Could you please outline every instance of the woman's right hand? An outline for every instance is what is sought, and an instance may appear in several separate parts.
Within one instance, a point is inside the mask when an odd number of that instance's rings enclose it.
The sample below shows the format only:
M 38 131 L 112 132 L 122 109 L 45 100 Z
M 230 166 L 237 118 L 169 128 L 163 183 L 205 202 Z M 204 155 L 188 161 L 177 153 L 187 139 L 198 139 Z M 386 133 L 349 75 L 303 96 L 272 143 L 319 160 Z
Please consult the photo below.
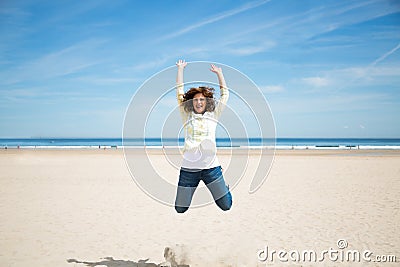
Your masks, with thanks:
M 183 69 L 186 67 L 187 64 L 188 63 L 184 61 L 186 60 L 178 60 L 176 63 L 177 67 Z

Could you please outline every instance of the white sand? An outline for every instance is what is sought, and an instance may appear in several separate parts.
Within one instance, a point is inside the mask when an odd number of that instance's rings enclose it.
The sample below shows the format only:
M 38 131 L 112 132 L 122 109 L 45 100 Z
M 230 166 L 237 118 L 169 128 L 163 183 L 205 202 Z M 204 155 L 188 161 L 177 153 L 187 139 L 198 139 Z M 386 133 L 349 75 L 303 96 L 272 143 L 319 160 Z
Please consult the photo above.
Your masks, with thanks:
M 318 252 L 331 248 L 338 249 L 336 243 L 338 239 L 347 239 L 349 249 L 363 251 L 367 249 L 378 255 L 397 255 L 397 263 L 369 263 L 369 266 L 394 266 L 400 262 L 399 208 L 400 176 L 400 152 L 358 151 L 279 151 L 267 180 L 257 193 L 251 195 L 247 193 L 251 177 L 246 177 L 233 191 L 233 208 L 225 213 L 214 204 L 205 207 L 190 209 L 184 214 L 177 214 L 173 208 L 161 204 L 149 197 L 138 188 L 130 176 L 121 150 L 75 150 L 61 151 L 8 149 L 0 151 L 0 266 L 86 266 L 82 262 L 91 262 L 103 266 L 137 266 L 133 263 L 149 258 L 148 262 L 159 263 L 163 261 L 164 248 L 168 246 L 175 250 L 178 260 L 191 266 L 250 266 L 283 265 L 279 260 L 260 262 L 257 258 L 257 251 L 267 246 L 271 250 L 314 250 Z M 325 266 L 346 266 L 350 263 L 333 262 L 326 258 L 321 264 Z M 286 265 L 314 266 L 314 262 L 290 262 Z M 221 162 L 227 161 L 226 156 L 221 155 Z M 367 263 L 363 262 L 355 265 L 363 266 Z

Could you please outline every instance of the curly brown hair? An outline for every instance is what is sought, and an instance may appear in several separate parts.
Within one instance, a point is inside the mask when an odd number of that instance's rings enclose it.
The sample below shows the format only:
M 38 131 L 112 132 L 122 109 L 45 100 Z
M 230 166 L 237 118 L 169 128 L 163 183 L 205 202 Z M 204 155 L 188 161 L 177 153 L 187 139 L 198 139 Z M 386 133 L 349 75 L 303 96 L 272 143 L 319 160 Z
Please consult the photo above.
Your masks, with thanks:
M 183 104 L 185 112 L 190 112 L 194 110 L 193 105 L 193 99 L 196 94 L 201 93 L 202 93 L 205 98 L 206 96 L 206 111 L 211 112 L 215 110 L 214 90 L 215 89 L 211 87 L 201 86 L 197 88 L 191 88 L 184 94 L 183 101 L 182 106 Z

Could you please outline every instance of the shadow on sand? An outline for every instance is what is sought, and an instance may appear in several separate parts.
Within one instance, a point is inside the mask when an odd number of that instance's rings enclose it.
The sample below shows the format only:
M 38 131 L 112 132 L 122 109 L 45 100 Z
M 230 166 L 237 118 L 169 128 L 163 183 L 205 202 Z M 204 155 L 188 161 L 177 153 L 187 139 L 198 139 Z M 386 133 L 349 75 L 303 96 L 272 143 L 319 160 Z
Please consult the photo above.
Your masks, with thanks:
M 67 262 L 70 263 L 77 263 L 84 264 L 87 266 L 93 267 L 97 266 L 118 267 L 190 267 L 189 265 L 183 264 L 184 265 L 180 264 L 177 265 L 165 262 L 166 263 L 157 264 L 149 262 L 146 262 L 150 259 L 140 260 L 137 262 L 129 260 L 121 260 L 115 259 L 112 257 L 106 257 L 101 260 L 102 261 L 95 262 L 81 261 L 74 259 L 68 259 Z
M 153 263 L 147 263 L 148 259 L 144 260 L 140 260 L 136 262 L 129 260 L 121 260 L 115 259 L 112 257 L 106 257 L 101 260 L 102 261 L 95 262 L 81 261 L 74 259 L 68 259 L 67 262 L 70 263 L 79 263 L 84 264 L 87 266 L 93 267 L 101 265 L 101 266 L 114 267 L 159 267 L 160 265 Z
M 90 267 L 100 266 L 115 267 L 190 267 L 189 265 L 183 264 L 178 264 L 175 257 L 176 257 L 174 250 L 169 247 L 165 247 L 164 254 L 165 262 L 158 264 L 148 262 L 149 259 L 141 260 L 137 262 L 132 261 L 128 260 L 117 260 L 112 257 L 108 257 L 102 258 L 102 260 L 97 262 L 93 262 L 81 261 L 74 259 L 68 259 L 67 262 L 70 263 L 77 263 L 84 264 Z

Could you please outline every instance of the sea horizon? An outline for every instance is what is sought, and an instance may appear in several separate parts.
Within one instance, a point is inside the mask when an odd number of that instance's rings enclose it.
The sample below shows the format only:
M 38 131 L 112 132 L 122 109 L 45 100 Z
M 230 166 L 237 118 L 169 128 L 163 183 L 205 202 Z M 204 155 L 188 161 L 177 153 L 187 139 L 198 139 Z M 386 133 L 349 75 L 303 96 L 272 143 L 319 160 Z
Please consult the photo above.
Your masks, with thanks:
M 400 138 L 325 138 L 298 138 L 288 137 L 268 138 L 251 137 L 247 138 L 216 138 L 218 148 L 263 147 L 281 149 L 400 149 Z M 58 137 L 37 137 L 33 138 L 0 138 L 0 148 L 67 148 L 111 148 L 134 147 L 181 147 L 184 143 L 184 138 L 162 138 L 158 137 L 140 138 L 95 138 L 83 137 L 85 138 L 73 137 L 62 138 Z

